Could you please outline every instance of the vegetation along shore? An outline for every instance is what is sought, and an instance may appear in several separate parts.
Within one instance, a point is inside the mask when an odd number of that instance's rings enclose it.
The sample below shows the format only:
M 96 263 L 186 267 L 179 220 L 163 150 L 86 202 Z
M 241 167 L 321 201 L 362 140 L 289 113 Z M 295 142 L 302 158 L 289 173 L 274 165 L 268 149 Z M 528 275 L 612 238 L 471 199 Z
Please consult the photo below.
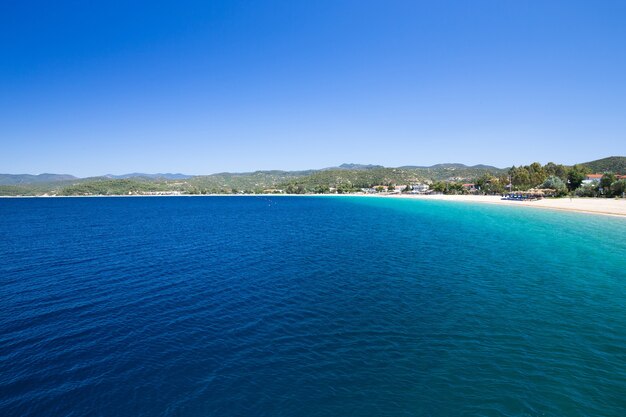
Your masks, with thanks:
M 52 174 L 28 175 L 0 174 L 0 196 L 78 196 L 117 195 L 186 195 L 233 194 L 361 194 L 384 195 L 475 195 L 497 196 L 509 193 L 516 193 L 544 197 L 580 197 L 623 198 L 626 191 L 626 157 L 609 157 L 603 159 L 569 166 L 552 163 L 502 168 L 485 165 L 466 166 L 462 164 L 442 164 L 431 166 L 407 166 L 392 168 L 375 165 L 344 164 L 340 166 L 316 170 L 292 171 L 259 171 L 248 173 L 225 173 L 190 176 L 182 174 L 135 174 L 81 178 L 65 175 Z

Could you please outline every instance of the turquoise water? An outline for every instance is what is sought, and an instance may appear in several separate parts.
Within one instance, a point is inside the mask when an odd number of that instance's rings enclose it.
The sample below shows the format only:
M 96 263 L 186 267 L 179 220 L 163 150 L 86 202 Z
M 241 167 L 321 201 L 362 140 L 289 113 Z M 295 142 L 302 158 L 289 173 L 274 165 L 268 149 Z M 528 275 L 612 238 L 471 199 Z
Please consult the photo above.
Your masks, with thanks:
M 0 199 L 0 416 L 208 416 L 624 416 L 626 408 L 626 227 L 625 219 L 521 208 L 441 202 L 344 197 L 202 197 L 190 198 Z

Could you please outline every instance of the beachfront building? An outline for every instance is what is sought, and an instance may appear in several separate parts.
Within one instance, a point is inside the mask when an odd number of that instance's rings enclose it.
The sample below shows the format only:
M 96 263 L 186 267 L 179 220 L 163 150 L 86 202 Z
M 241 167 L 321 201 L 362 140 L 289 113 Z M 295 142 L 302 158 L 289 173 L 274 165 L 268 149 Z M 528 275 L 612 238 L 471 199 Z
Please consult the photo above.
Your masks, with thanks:
M 586 179 L 582 181 L 583 184 L 587 184 L 596 183 L 600 182 L 601 178 L 602 178 L 603 174 L 587 174 L 585 178 Z
M 424 194 L 428 192 L 429 190 L 429 186 L 428 184 L 424 184 L 421 183 L 417 184 L 413 184 L 411 193 L 414 194 Z
M 596 173 L 594 174 L 587 174 L 582 182 L 584 184 L 599 183 L 602 178 L 605 175 Z M 626 175 L 615 175 L 615 179 L 617 180 L 626 179 Z

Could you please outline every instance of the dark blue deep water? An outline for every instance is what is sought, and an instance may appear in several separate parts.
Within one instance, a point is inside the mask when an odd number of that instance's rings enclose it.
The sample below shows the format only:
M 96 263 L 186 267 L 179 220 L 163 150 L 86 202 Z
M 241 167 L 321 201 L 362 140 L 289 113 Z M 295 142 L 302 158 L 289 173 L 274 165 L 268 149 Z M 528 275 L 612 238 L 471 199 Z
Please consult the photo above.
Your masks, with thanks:
M 624 219 L 501 206 L 347 197 L 202 197 L 194 198 L 89 198 L 0 200 L 0 416 L 622 416 L 626 415 L 626 223 Z

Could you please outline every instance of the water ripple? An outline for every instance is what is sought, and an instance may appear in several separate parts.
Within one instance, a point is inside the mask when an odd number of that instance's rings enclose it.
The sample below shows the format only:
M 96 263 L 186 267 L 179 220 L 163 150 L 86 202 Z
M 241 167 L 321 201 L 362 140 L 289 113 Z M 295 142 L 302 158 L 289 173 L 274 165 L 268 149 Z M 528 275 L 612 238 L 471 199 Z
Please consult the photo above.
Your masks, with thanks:
M 0 416 L 52 416 L 338 416 L 623 416 L 626 409 L 626 287 L 622 284 L 626 267 L 626 225 L 622 220 L 571 214 L 431 202 L 344 198 L 233 198 L 33 199 L 0 201 L 0 236 L 0 244 L 0 382 Z

